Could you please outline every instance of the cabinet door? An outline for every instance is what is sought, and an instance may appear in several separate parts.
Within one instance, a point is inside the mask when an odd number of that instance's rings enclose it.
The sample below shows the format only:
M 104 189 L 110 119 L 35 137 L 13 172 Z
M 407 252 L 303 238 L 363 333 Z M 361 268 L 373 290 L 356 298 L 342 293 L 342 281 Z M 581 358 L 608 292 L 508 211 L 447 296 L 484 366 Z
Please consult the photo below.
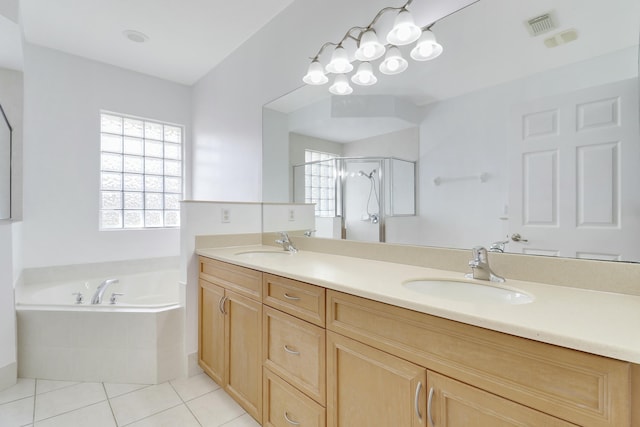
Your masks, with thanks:
M 200 279 L 199 312 L 199 364 L 204 371 L 215 381 L 224 386 L 225 356 L 225 317 L 221 309 L 221 302 L 224 297 L 224 288 Z
M 432 417 L 429 426 L 442 427 L 514 427 L 537 427 L 541 426 L 550 427 L 567 427 L 576 425 L 558 419 L 543 413 L 449 378 L 429 371 L 428 376 L 429 399 L 427 413 L 427 418 Z
M 409 362 L 337 334 L 327 331 L 327 380 L 328 384 L 327 427 L 346 427 L 365 426 L 370 427 L 407 426 L 426 426 L 426 370 Z
M 226 362 L 227 367 L 225 383 L 227 392 L 251 415 L 257 420 L 261 421 L 262 407 L 262 304 L 226 289 L 226 299 L 223 307 L 226 314 L 225 338 L 227 343 Z

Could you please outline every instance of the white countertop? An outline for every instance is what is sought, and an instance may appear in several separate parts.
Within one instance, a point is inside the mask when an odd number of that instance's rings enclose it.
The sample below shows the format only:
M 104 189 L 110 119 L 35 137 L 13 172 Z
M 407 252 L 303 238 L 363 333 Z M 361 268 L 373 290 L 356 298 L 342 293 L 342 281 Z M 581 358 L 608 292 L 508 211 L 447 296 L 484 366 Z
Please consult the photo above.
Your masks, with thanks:
M 534 296 L 535 300 L 529 304 L 512 305 L 500 303 L 484 303 L 457 301 L 422 294 L 402 286 L 404 282 L 417 279 L 436 279 L 465 280 L 463 273 L 315 252 L 303 251 L 293 254 L 280 256 L 255 254 L 242 256 L 237 253 L 252 251 L 280 251 L 272 246 L 243 246 L 196 250 L 199 255 L 294 279 L 377 301 L 505 333 L 635 363 L 640 363 L 640 296 L 595 291 L 507 279 L 506 283 L 490 285 L 518 290 Z

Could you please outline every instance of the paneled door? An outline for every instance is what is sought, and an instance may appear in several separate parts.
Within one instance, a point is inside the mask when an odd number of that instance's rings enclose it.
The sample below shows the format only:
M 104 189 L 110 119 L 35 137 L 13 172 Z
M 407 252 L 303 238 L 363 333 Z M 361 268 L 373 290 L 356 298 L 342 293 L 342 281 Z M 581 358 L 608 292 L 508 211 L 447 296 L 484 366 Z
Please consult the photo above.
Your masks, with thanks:
M 509 235 L 514 237 L 507 247 L 509 251 L 530 254 L 610 260 L 640 260 L 640 157 L 638 97 L 638 83 L 637 78 L 623 81 L 538 100 L 514 107 L 510 139 Z

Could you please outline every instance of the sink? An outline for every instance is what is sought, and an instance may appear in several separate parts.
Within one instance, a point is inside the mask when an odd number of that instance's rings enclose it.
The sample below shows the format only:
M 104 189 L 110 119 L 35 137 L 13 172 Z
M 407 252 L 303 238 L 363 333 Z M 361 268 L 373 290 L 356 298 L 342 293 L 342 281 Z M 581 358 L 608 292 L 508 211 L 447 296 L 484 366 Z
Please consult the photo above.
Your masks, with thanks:
M 519 290 L 500 287 L 482 283 L 467 281 L 422 279 L 408 281 L 403 284 L 406 288 L 425 295 L 452 300 L 477 303 L 486 303 L 516 305 L 530 303 L 534 301 L 534 297 Z
M 292 253 L 288 251 L 280 250 L 282 251 L 262 250 L 255 250 L 251 251 L 245 251 L 236 253 L 233 255 L 239 256 L 245 258 L 273 258 L 271 257 L 279 258 L 283 256 L 290 256 Z

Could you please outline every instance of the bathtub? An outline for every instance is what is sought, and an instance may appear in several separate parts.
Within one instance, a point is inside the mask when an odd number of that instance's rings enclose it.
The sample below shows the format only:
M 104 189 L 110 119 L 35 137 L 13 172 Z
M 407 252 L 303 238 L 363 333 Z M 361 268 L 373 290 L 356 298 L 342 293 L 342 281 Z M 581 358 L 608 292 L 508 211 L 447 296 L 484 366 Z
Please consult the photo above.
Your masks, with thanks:
M 177 269 L 124 275 L 111 274 L 104 277 L 81 280 L 66 280 L 53 282 L 21 284 L 16 289 L 16 300 L 18 347 L 18 373 L 20 377 L 56 380 L 154 384 L 181 376 L 183 363 L 184 308 L 181 304 Z M 90 304 L 91 298 L 99 284 L 106 279 L 118 279 L 119 283 L 112 284 L 105 290 L 101 304 Z M 114 305 L 110 303 L 112 293 L 120 293 Z M 78 292 L 82 294 L 82 303 L 76 303 Z

